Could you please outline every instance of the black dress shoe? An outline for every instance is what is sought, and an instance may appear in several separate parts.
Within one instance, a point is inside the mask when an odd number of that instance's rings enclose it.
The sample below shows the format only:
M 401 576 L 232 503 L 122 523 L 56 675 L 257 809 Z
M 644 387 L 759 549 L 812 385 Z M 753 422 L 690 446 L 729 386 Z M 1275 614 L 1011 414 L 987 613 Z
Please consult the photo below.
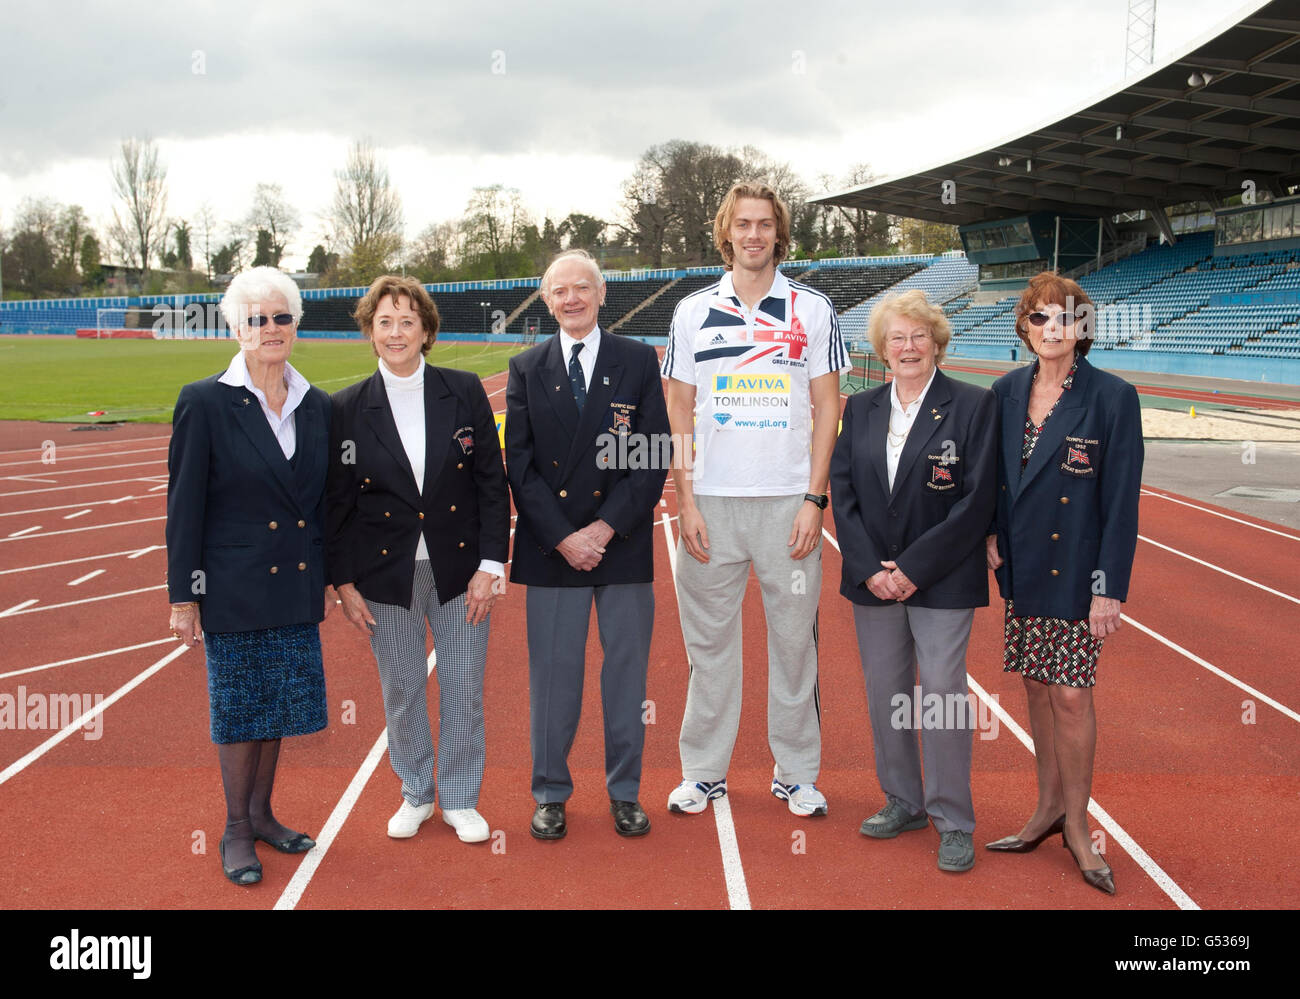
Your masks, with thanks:
M 1073 848 L 1063 833 L 1062 837 L 1063 845 L 1070 853 L 1079 869 L 1084 881 L 1090 886 L 1109 895 L 1114 895 L 1116 891 L 1111 868 L 1104 864 L 1101 868 L 1093 869 L 1084 868 Z
M 611 812 L 614 818 L 615 829 L 621 836 L 639 836 L 648 833 L 650 829 L 650 821 L 638 801 L 622 801 L 611 799 Z
M 258 863 L 235 869 L 227 867 L 225 861 L 225 844 L 224 837 L 219 841 L 219 852 L 224 874 L 232 883 L 242 886 L 249 886 L 261 882 L 263 875 L 262 865 Z
M 307 852 L 316 846 L 315 841 L 304 833 L 290 831 L 293 835 L 279 840 L 274 840 L 261 835 L 255 835 L 255 839 L 266 843 L 279 852 L 289 854 L 298 854 Z
M 1066 815 L 1061 815 L 1041 835 L 1029 840 L 1022 840 L 1017 836 L 1009 836 L 986 844 L 986 849 L 1001 852 L 1024 853 L 1032 852 L 1045 840 L 1051 836 L 1063 831 L 1066 819 Z
M 530 825 L 530 833 L 536 838 L 546 840 L 560 839 L 566 835 L 565 806 L 563 802 L 538 804 Z

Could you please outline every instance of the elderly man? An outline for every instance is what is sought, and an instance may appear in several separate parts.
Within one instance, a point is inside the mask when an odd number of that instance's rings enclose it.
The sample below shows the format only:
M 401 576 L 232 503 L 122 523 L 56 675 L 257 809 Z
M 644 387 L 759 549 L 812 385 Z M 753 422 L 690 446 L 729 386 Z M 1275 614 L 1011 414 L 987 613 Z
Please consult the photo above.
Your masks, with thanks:
M 790 213 L 775 191 L 765 184 L 744 180 L 728 191 L 714 221 L 714 240 L 727 269 L 720 281 L 684 298 L 676 308 L 662 373 L 667 377 L 670 420 L 675 439 L 695 442 L 693 474 L 675 464 L 673 471 L 680 513 L 680 545 L 676 579 L 684 642 L 691 666 L 686 706 L 679 741 L 683 780 L 667 800 L 670 812 L 699 813 L 727 793 L 726 774 L 740 724 L 742 671 L 741 608 L 751 563 L 762 589 L 768 644 L 768 741 L 776 765 L 770 792 L 798 816 L 826 815 L 828 802 L 815 785 L 820 766 L 816 625 L 821 582 L 821 538 L 831 455 L 837 434 L 839 372 L 848 367 L 834 307 L 821 292 L 789 280 L 776 269 L 790 247 Z
M 616 832 L 625 836 L 643 836 L 651 826 L 638 800 L 644 739 L 643 708 L 653 616 L 653 513 L 665 482 L 668 418 L 654 349 L 599 329 L 597 313 L 605 298 L 605 283 L 592 256 L 575 249 L 557 256 L 542 278 L 542 296 L 561 329 L 554 337 L 514 357 L 510 363 L 505 434 L 507 472 L 517 512 L 511 580 L 525 584 L 531 705 L 532 792 L 537 805 L 529 830 L 536 839 L 558 840 L 566 834 L 565 803 L 574 790 L 567 759 L 579 722 L 589 621 L 594 601 L 604 659 L 601 675 L 607 785 Z

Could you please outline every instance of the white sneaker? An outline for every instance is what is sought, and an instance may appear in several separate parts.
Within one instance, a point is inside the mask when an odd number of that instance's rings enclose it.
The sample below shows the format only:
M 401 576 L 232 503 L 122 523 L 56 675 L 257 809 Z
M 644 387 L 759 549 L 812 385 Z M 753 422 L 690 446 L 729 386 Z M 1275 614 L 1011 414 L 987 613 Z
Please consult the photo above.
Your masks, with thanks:
M 787 802 L 790 812 L 800 816 L 825 816 L 829 810 L 826 798 L 814 785 L 786 784 L 779 781 L 774 775 L 771 788 L 772 795 Z
M 683 780 L 679 786 L 670 793 L 668 800 L 668 811 L 673 812 L 695 814 L 705 811 L 710 800 L 725 796 L 727 792 L 725 776 L 721 781 L 713 782 Z
M 485 841 L 489 838 L 490 832 L 488 824 L 474 808 L 448 810 L 444 809 L 442 813 L 444 822 L 455 829 L 460 841 L 468 843 L 476 843 Z
M 404 799 L 402 805 L 389 821 L 387 833 L 390 838 L 410 838 L 416 835 L 420 825 L 432 816 L 435 806 L 432 802 L 420 806 L 412 805 Z

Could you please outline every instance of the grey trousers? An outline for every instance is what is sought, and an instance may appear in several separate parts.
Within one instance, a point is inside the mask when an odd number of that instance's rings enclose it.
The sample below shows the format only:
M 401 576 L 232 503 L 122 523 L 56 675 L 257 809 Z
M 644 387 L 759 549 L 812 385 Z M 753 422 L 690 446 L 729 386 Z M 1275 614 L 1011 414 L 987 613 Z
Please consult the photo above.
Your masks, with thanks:
M 476 808 L 485 764 L 485 735 L 483 713 L 483 685 L 490 618 L 474 626 L 467 625 L 465 593 L 440 606 L 429 561 L 416 560 L 411 608 L 366 601 L 376 624 L 371 640 L 383 690 L 390 763 L 402 783 L 403 798 L 417 806 L 437 800 L 444 810 Z M 426 620 L 433 633 L 439 691 L 439 731 L 436 761 L 429 720 L 427 698 Z
M 791 558 L 787 544 L 796 514 L 804 503 L 803 495 L 787 497 L 695 497 L 710 537 L 709 564 L 700 565 L 679 540 L 676 579 L 683 636 L 690 665 L 688 693 L 679 741 L 683 778 L 688 780 L 717 781 L 727 774 L 740 723 L 743 663 L 742 604 L 751 564 L 760 584 L 765 614 L 768 652 L 768 743 L 776 764 L 775 777 L 786 784 L 812 784 L 819 776 L 821 739 L 818 692 L 817 615 L 822 573 L 821 545 L 800 562 Z
M 966 652 L 974 616 L 974 609 L 930 609 L 895 603 L 883 606 L 852 606 L 866 687 L 878 779 L 887 798 L 900 804 L 910 814 L 928 813 L 938 831 L 973 832 L 975 825 L 970 780 L 975 714 L 967 695 Z M 919 736 L 924 756 L 924 781 L 917 741 Z
M 527 586 L 526 609 L 529 658 L 531 745 L 533 761 L 532 792 L 537 803 L 566 802 L 574 789 L 567 759 L 577 731 L 581 711 L 587 639 L 593 601 L 604 658 L 600 676 L 604 729 L 606 784 L 610 799 L 635 802 L 639 795 L 645 730 L 643 716 L 654 609 L 653 586 L 650 582 L 583 587 Z

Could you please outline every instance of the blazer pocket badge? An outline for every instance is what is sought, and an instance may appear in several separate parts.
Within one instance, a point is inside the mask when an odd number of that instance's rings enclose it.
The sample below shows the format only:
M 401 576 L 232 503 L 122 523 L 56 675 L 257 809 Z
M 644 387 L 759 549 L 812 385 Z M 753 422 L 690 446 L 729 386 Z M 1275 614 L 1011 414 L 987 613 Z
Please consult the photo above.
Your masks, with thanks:
M 925 484 L 929 488 L 939 491 L 946 491 L 955 488 L 958 483 L 958 477 L 954 474 L 957 470 L 957 463 L 960 459 L 956 456 L 945 453 L 926 455 L 927 459 L 930 463 L 930 477 Z
M 463 454 L 468 455 L 473 453 L 474 449 L 474 438 L 473 427 L 467 426 L 456 430 L 453 435 L 454 440 L 459 444 Z
M 1100 447 L 1100 440 L 1066 436 L 1063 448 L 1060 469 L 1061 473 L 1075 477 L 1093 477 L 1097 475 Z
M 612 425 L 608 428 L 609 432 L 625 436 L 631 432 L 632 416 L 638 405 L 632 403 L 615 401 L 610 404 L 612 420 Z

